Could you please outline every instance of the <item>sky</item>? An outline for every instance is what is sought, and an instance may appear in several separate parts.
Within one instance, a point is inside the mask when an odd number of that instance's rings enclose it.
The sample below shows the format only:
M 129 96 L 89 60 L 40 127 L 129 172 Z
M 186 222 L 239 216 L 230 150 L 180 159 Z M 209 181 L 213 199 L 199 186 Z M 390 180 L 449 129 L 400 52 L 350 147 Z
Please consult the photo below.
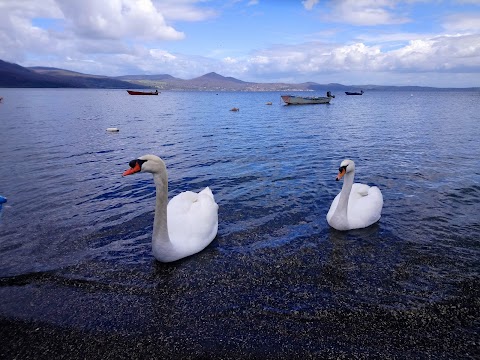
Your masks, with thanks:
M 149 74 L 167 74 L 184 79 L 191 79 L 212 72 L 246 81 L 298 83 L 312 81 L 320 84 L 339 83 L 347 85 L 410 85 L 444 87 L 480 87 L 480 0 L 189 0 L 0 0 L 0 59 L 24 66 L 49 66 L 90 74 L 111 76 Z

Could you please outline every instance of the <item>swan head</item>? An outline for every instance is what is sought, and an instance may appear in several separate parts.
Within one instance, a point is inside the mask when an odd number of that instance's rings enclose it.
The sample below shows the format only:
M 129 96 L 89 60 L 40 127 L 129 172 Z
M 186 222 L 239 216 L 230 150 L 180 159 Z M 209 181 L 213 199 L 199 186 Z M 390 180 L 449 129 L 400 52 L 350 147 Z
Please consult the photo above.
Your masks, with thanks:
M 336 181 L 339 181 L 345 174 L 353 172 L 355 169 L 355 165 L 354 161 L 349 159 L 346 159 L 342 161 L 339 168 L 339 172 L 336 178 Z
M 165 171 L 166 167 L 162 159 L 155 155 L 145 155 L 129 162 L 130 169 L 126 170 L 122 175 L 125 176 L 140 172 L 159 173 L 157 172 Z

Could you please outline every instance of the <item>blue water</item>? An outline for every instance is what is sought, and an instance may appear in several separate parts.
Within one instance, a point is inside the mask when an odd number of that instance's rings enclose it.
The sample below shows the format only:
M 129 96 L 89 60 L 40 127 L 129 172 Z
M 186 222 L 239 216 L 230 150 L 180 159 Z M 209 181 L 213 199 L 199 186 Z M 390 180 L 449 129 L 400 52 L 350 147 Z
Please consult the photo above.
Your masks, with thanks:
M 366 356 L 379 353 L 389 357 L 432 354 L 435 358 L 468 357 L 479 337 L 480 237 L 480 93 L 465 91 L 393 92 L 370 91 L 359 97 L 337 94 L 330 105 L 283 106 L 277 92 L 163 92 L 157 96 L 130 96 L 123 90 L 1 89 L 0 122 L 0 194 L 9 200 L 0 209 L 0 317 L 92 332 L 112 332 L 141 337 L 158 334 L 158 347 L 173 356 L 185 354 L 304 354 Z M 129 161 L 150 152 L 164 158 L 168 169 L 170 198 L 182 191 L 211 187 L 219 207 L 219 232 L 213 243 L 199 254 L 173 264 L 160 264 L 153 260 L 151 249 L 155 188 L 149 174 L 121 177 Z M 342 186 L 335 179 L 339 164 L 346 157 L 356 161 L 356 181 L 379 186 L 384 196 L 384 206 L 381 220 L 370 228 L 346 232 L 333 231 L 324 220 L 331 202 Z M 374 344 L 396 338 L 388 349 Z M 119 133 L 105 132 L 107 127 L 119 127 Z

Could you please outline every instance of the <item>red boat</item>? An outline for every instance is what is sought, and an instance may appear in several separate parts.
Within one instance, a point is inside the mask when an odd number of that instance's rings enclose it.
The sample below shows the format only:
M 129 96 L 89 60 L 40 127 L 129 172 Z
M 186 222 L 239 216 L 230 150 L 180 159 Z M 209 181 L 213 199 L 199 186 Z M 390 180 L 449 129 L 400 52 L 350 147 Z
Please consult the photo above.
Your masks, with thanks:
M 157 90 L 154 92 L 145 92 L 139 91 L 127 90 L 127 92 L 131 95 L 158 95 L 158 90 Z

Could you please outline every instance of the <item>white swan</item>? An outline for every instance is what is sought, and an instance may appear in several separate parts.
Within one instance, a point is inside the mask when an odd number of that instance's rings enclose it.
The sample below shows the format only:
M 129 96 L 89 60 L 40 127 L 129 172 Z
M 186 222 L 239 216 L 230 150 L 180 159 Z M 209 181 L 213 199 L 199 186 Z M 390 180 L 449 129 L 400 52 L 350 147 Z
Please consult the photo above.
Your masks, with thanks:
M 335 197 L 327 214 L 327 221 L 330 226 L 338 230 L 349 230 L 367 227 L 380 220 L 383 203 L 383 197 L 381 192 L 378 187 L 374 186 L 371 187 L 365 184 L 353 183 L 354 179 L 355 163 L 351 160 L 347 160 L 342 161 L 339 169 L 339 173 L 336 179 L 338 182 L 343 176 L 344 180 L 341 192 Z
M 145 155 L 129 162 L 130 168 L 123 173 L 124 176 L 140 172 L 147 172 L 152 173 L 156 187 L 156 202 L 152 241 L 153 256 L 160 262 L 171 262 L 194 254 L 204 249 L 215 238 L 218 228 L 218 206 L 210 189 L 207 187 L 198 193 L 187 191 L 177 195 L 168 202 L 168 182 L 166 166 L 162 159 L 154 155 Z

